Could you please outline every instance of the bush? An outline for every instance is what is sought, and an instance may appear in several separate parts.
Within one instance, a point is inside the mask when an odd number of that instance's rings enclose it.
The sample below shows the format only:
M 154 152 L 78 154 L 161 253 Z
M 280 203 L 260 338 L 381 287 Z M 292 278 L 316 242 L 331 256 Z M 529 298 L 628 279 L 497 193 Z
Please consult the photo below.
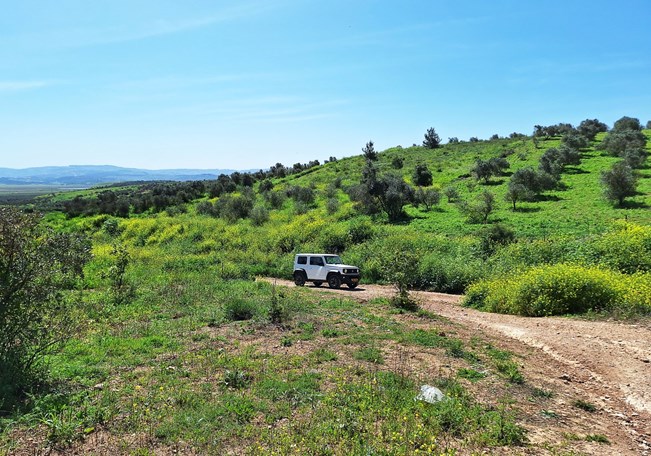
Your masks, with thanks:
M 448 201 L 449 202 L 453 202 L 457 201 L 460 195 L 458 189 L 454 186 L 449 186 L 445 188 L 444 193 Z
M 336 213 L 339 210 L 340 204 L 339 200 L 335 197 L 331 198 L 329 198 L 326 202 L 326 209 L 327 213 L 331 215 Z
M 218 215 L 231 223 L 233 223 L 240 219 L 248 217 L 253 207 L 254 201 L 250 196 L 246 195 L 234 196 L 228 195 L 224 195 L 216 202 L 215 207 Z
M 426 164 L 421 163 L 417 164 L 412 175 L 413 183 L 418 186 L 424 186 L 426 187 L 432 185 L 433 180 L 432 179 L 432 174 Z
M 269 212 L 267 208 L 261 205 L 256 205 L 251 211 L 250 216 L 252 223 L 257 226 L 261 226 L 262 225 L 269 220 Z
M 490 215 L 494 210 L 496 205 L 494 194 L 486 189 L 474 199 L 476 201 L 470 202 L 463 201 L 458 204 L 460 210 L 467 218 L 468 222 L 473 224 L 482 223 L 486 224 Z
M 256 305 L 252 301 L 243 299 L 238 297 L 233 297 L 226 302 L 223 307 L 225 318 L 230 321 L 242 321 L 251 319 L 255 315 Z
M 640 272 L 651 272 L 651 227 L 625 222 L 621 222 L 612 230 L 595 239 L 586 246 L 586 256 L 594 263 L 629 274 Z
M 352 244 L 359 244 L 371 239 L 374 233 L 373 223 L 367 218 L 357 218 L 349 225 L 348 232 L 349 239 Z
M 281 191 L 269 191 L 264 194 L 265 199 L 273 209 L 281 209 L 286 199 L 285 193 Z
M 515 235 L 514 231 L 504 225 L 497 223 L 497 224 L 486 227 L 479 232 L 480 245 L 479 248 L 482 256 L 487 257 L 493 254 L 499 247 L 507 245 L 515 241 Z
M 482 281 L 469 287 L 465 300 L 465 305 L 471 306 L 494 312 L 516 314 L 527 316 L 544 316 L 583 313 L 589 311 L 613 310 L 636 304 L 624 286 L 628 279 L 620 274 L 594 267 L 586 267 L 568 264 L 557 264 L 535 267 L 515 276 Z M 637 300 L 638 306 L 641 300 Z
M 413 271 L 417 270 L 420 257 L 415 251 L 397 248 L 389 254 L 389 259 L 383 264 L 383 273 L 386 280 L 394 284 L 397 292 L 395 296 L 391 298 L 390 302 L 396 307 L 412 311 L 418 310 L 418 304 L 409 296 L 409 288 L 413 285 L 414 279 Z
M 114 263 L 102 273 L 103 278 L 108 279 L 110 283 L 109 291 L 112 303 L 118 305 L 126 303 L 133 298 L 135 291 L 133 285 L 129 283 L 126 277 L 126 272 L 132 257 L 123 245 L 114 244 L 110 255 L 114 257 Z
M 450 293 L 463 293 L 469 285 L 483 277 L 482 265 L 480 260 L 471 258 L 467 253 L 457 252 L 439 252 L 430 252 L 421 258 L 416 283 L 418 287 L 435 291 Z
M 430 211 L 432 207 L 437 205 L 440 203 L 441 195 L 437 189 L 433 188 L 428 188 L 424 189 L 420 186 L 415 193 L 414 199 L 416 204 L 424 206 L 426 211 Z
M 303 203 L 305 205 L 310 206 L 314 204 L 316 195 L 313 189 L 309 187 L 295 186 L 291 186 L 287 192 L 288 196 L 292 198 L 295 202 L 299 203 Z
M 74 335 L 80 323 L 76 317 L 79 295 L 65 292 L 70 289 L 75 288 L 83 274 L 83 267 L 90 258 L 90 243 L 84 236 L 56 233 L 41 226 L 39 216 L 35 214 L 25 214 L 12 207 L 0 207 L 0 411 L 12 403 L 15 397 L 32 384 L 40 382 L 38 365 L 43 361 L 44 357 Z
M 217 217 L 219 215 L 217 210 L 214 204 L 208 201 L 201 201 L 201 202 L 197 204 L 196 209 L 197 213 L 201 215 L 208 215 L 213 217 Z

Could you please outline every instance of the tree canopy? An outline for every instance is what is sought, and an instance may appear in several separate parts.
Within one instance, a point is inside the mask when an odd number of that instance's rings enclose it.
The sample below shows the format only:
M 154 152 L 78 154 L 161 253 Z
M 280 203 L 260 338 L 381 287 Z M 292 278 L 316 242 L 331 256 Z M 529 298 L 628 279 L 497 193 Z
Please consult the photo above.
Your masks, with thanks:
M 423 146 L 429 149 L 434 149 L 440 147 L 441 140 L 439 136 L 433 127 L 428 129 L 424 136 Z

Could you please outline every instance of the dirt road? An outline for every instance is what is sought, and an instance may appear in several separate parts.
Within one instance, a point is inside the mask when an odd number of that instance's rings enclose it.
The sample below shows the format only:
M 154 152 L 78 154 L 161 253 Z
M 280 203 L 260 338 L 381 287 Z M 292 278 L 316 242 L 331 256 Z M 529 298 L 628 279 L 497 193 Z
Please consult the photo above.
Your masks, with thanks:
M 609 321 L 589 321 L 559 317 L 531 318 L 487 313 L 459 306 L 461 296 L 415 291 L 414 295 L 423 308 L 461 324 L 471 331 L 477 331 L 506 341 L 510 350 L 521 355 L 527 378 L 540 378 L 567 393 L 567 397 L 582 397 L 596 405 L 600 412 L 597 420 L 606 420 L 609 431 L 617 433 L 617 443 L 621 450 L 611 449 L 619 452 L 626 448 L 626 454 L 651 454 L 651 324 L 647 322 L 639 324 L 621 323 Z M 392 287 L 373 285 L 362 285 L 356 290 L 307 287 L 323 291 L 342 294 L 363 302 L 376 297 L 388 297 L 395 293 Z M 263 279 L 285 286 L 294 287 L 293 282 L 274 279 Z

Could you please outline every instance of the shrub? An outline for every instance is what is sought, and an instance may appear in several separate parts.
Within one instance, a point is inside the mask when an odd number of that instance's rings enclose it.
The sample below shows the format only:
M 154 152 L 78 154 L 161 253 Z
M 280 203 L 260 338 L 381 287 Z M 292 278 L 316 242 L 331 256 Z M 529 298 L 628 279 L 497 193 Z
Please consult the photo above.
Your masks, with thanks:
M 629 274 L 640 272 L 651 272 L 651 227 L 624 222 L 615 225 L 614 229 L 593 240 L 586 248 L 586 254 L 597 264 Z
M 642 168 L 647 160 L 647 153 L 644 149 L 636 148 L 629 148 L 625 150 L 623 156 L 624 162 L 630 167 L 634 169 Z
M 353 355 L 356 360 L 365 361 L 377 364 L 384 364 L 384 359 L 382 353 L 378 348 L 374 347 L 363 347 L 358 350 Z
M 465 214 L 469 223 L 487 223 L 490 215 L 495 208 L 496 204 L 494 194 L 486 189 L 474 199 L 476 201 L 470 202 L 463 201 L 459 203 L 459 208 L 463 214 Z
M 454 186 L 449 186 L 445 188 L 444 193 L 449 203 L 450 202 L 455 202 L 459 197 L 459 193 L 458 189 Z
M 235 297 L 224 303 L 224 314 L 227 320 L 232 321 L 239 321 L 250 320 L 255 315 L 256 305 L 251 301 L 237 297 Z
M 83 276 L 83 268 L 90 258 L 90 242 L 81 235 L 59 234 L 44 228 L 40 223 L 40 217 L 35 214 L 25 214 L 12 207 L 0 207 L 0 410 L 31 384 L 40 381 L 37 367 L 44 357 L 74 335 L 80 323 L 76 316 L 79 296 L 65 292 L 78 284 L 77 280 Z
M 472 283 L 481 278 L 483 274 L 481 261 L 470 257 L 469 253 L 453 252 L 432 252 L 425 255 L 421 258 L 418 273 L 417 286 L 435 291 L 450 293 L 462 293 Z
M 441 195 L 437 189 L 433 188 L 428 188 L 424 189 L 420 187 L 416 190 L 414 198 L 416 204 L 424 206 L 425 210 L 428 211 L 434 206 L 438 205 L 440 203 Z
M 329 198 L 326 202 L 326 209 L 327 213 L 331 215 L 336 213 L 339 210 L 340 204 L 339 200 L 335 197 L 331 198 Z
M 395 296 L 391 298 L 390 302 L 396 307 L 407 310 L 413 311 L 418 310 L 418 304 L 409 296 L 409 289 L 412 285 L 414 281 L 414 275 L 412 271 L 418 270 L 419 255 L 415 251 L 397 248 L 390 255 L 390 257 L 383 266 L 383 272 L 386 280 L 394 284 L 397 292 Z
M 371 223 L 370 219 L 366 218 L 358 218 L 349 225 L 348 234 L 351 244 L 359 244 L 369 239 L 373 236 L 374 232 L 373 224 Z
M 114 263 L 102 274 L 104 278 L 108 279 L 110 283 L 110 293 L 112 302 L 117 305 L 124 304 L 133 298 L 135 291 L 134 286 L 127 281 L 126 272 L 131 260 L 130 254 L 124 246 L 115 244 L 112 248 L 111 254 L 114 258 Z
M 250 216 L 251 220 L 254 225 L 258 226 L 262 225 L 269 220 L 269 211 L 264 206 L 260 205 L 256 205 L 251 211 Z
M 323 234 L 320 242 L 322 250 L 328 253 L 341 253 L 346 249 L 349 238 L 348 233 L 341 227 L 334 225 L 326 230 Z
M 102 229 L 108 234 L 113 237 L 119 236 L 123 230 L 120 227 L 118 220 L 113 218 L 111 218 L 104 221 L 102 225 Z
M 585 267 L 568 264 L 558 264 L 535 267 L 513 277 L 482 281 L 469 287 L 464 304 L 500 313 L 509 313 L 527 316 L 545 316 L 594 311 L 609 310 L 623 305 L 624 297 L 621 278 L 616 276 L 611 272 L 594 267 Z
M 486 227 L 479 232 L 480 245 L 479 249 L 482 256 L 487 257 L 493 254 L 499 247 L 507 245 L 515 241 L 515 232 L 501 223 L 497 223 L 497 224 Z
M 263 194 L 266 200 L 273 209 L 281 209 L 286 199 L 285 193 L 281 191 L 270 191 Z
M 246 195 L 233 196 L 229 195 L 224 195 L 216 202 L 215 209 L 220 216 L 229 222 L 233 223 L 240 219 L 248 217 L 253 206 L 254 202 L 252 198 Z
M 362 147 L 362 151 L 367 161 L 377 161 L 378 159 L 378 154 L 375 150 L 373 141 L 369 141 L 369 143 L 368 141 L 363 149 Z
M 316 197 L 315 193 L 313 189 L 309 187 L 293 186 L 288 189 L 287 193 L 294 201 L 298 203 L 302 203 L 308 206 L 313 205 Z
M 202 201 L 197 204 L 196 209 L 197 213 L 201 215 L 208 215 L 213 217 L 217 217 L 219 215 L 216 208 L 214 204 L 208 201 Z
M 426 164 L 422 163 L 417 164 L 412 175 L 413 183 L 418 186 L 424 186 L 426 187 L 432 185 L 432 174 Z

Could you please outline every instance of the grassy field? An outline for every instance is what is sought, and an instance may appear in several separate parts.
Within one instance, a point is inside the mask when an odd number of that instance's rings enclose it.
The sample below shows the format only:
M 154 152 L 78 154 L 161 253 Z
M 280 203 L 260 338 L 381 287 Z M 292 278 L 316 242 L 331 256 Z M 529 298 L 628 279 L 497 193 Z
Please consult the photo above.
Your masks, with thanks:
M 0 184 L 0 204 L 23 204 L 31 202 L 37 197 L 48 196 L 54 198 L 58 194 L 64 194 L 69 191 L 76 190 L 77 189 L 58 186 L 40 185 L 10 185 Z
M 259 454 L 411 454 L 454 454 L 454 449 L 517 446 L 526 443 L 526 433 L 518 421 L 518 402 L 530 397 L 535 386 L 526 384 L 513 357 L 476 337 L 470 345 L 455 336 L 455 326 L 426 313 L 403 315 L 380 299 L 364 305 L 344 299 L 314 295 L 304 290 L 276 288 L 268 283 L 220 280 L 218 267 L 195 271 L 188 268 L 170 272 L 161 261 L 143 266 L 135 263 L 129 272 L 129 281 L 137 291 L 129 304 L 113 305 L 110 293 L 95 289 L 86 297 L 88 320 L 84 333 L 66 345 L 62 352 L 50 358 L 51 372 L 50 383 L 43 393 L 31 396 L 23 408 L 1 418 L 0 454 L 50 447 L 58 451 L 101 451 L 110 448 L 129 454 L 172 452 Z M 449 399 L 434 405 L 414 399 L 422 384 L 437 385 Z M 479 392 L 490 385 L 490 397 Z M 419 361 L 411 358 L 418 351 Z

